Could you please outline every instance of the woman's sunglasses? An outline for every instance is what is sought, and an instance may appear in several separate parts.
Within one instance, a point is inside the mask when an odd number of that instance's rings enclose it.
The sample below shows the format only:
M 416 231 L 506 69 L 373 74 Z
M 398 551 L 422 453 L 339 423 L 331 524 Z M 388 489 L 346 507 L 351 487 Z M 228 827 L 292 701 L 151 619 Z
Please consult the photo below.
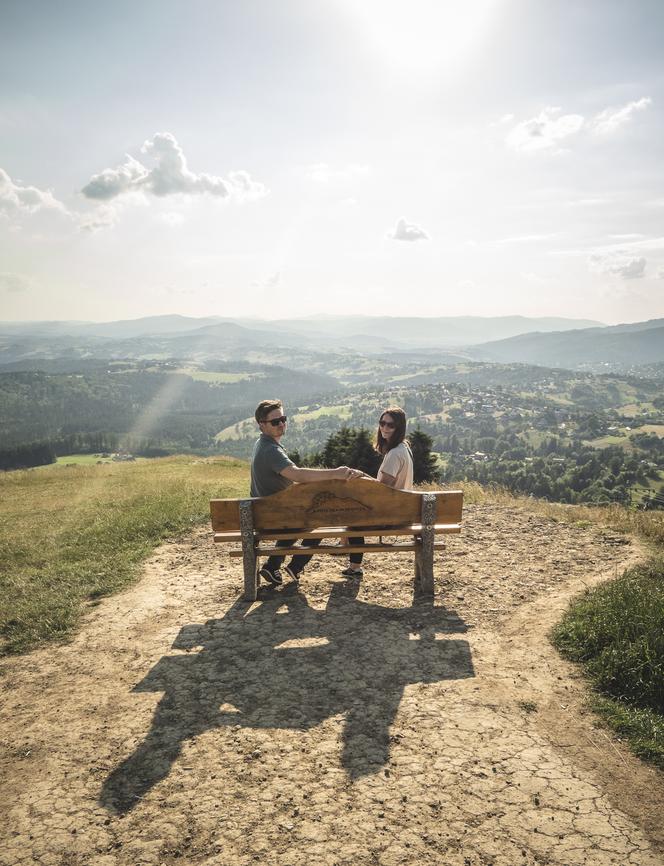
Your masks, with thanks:
M 284 415 L 277 418 L 271 419 L 265 422 L 270 424 L 271 426 L 276 427 L 281 424 L 284 424 L 288 421 L 287 416 Z
M 384 427 L 390 429 L 394 429 L 396 425 L 392 422 L 381 420 L 380 419 L 379 424 L 380 427 Z

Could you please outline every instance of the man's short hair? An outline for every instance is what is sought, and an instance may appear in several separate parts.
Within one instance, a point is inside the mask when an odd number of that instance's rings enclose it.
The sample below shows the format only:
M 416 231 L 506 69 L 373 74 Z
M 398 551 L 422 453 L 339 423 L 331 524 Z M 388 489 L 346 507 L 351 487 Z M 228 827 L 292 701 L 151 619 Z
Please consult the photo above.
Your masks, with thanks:
M 282 410 L 282 401 L 277 399 L 270 400 L 263 400 L 258 405 L 255 412 L 255 420 L 259 423 L 264 422 L 269 414 L 276 409 Z

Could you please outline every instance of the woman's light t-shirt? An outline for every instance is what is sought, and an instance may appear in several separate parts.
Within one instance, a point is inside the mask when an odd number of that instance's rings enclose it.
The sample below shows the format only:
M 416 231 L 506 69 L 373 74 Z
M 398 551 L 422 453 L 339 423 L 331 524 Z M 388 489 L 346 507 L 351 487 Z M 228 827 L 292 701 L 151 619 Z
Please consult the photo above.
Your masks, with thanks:
M 382 462 L 379 471 L 396 478 L 395 488 L 408 490 L 412 489 L 413 483 L 413 463 L 410 450 L 404 441 L 387 453 Z

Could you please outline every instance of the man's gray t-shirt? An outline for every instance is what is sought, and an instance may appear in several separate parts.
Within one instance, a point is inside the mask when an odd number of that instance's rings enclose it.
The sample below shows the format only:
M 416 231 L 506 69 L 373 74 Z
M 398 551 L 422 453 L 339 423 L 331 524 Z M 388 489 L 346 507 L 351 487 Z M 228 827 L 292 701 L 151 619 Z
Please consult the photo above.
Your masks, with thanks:
M 269 496 L 289 487 L 292 482 L 280 474 L 283 469 L 295 465 L 290 459 L 281 445 L 274 439 L 262 433 L 254 445 L 251 467 L 251 482 L 250 497 L 257 497 Z

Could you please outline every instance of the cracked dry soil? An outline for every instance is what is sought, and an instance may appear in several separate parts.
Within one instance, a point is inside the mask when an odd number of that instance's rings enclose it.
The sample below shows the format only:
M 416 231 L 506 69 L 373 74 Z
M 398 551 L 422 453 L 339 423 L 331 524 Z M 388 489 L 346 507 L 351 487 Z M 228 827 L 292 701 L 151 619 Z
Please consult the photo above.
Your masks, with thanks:
M 313 560 L 300 584 L 263 592 L 252 607 L 240 601 L 241 563 L 213 545 L 207 529 L 159 548 L 147 563 L 139 585 L 90 609 L 76 638 L 69 645 L 50 647 L 3 662 L 1 686 L 0 865 L 123 866 L 130 864 L 430 864 L 457 866 L 664 864 L 664 779 L 600 730 L 584 708 L 584 687 L 577 670 L 559 658 L 546 636 L 574 593 L 617 573 L 643 555 L 637 546 L 607 532 L 560 523 L 507 506 L 479 505 L 467 507 L 462 531 L 437 558 L 435 605 L 413 602 L 411 555 L 369 556 L 361 583 L 339 577 L 343 561 L 328 557 Z

